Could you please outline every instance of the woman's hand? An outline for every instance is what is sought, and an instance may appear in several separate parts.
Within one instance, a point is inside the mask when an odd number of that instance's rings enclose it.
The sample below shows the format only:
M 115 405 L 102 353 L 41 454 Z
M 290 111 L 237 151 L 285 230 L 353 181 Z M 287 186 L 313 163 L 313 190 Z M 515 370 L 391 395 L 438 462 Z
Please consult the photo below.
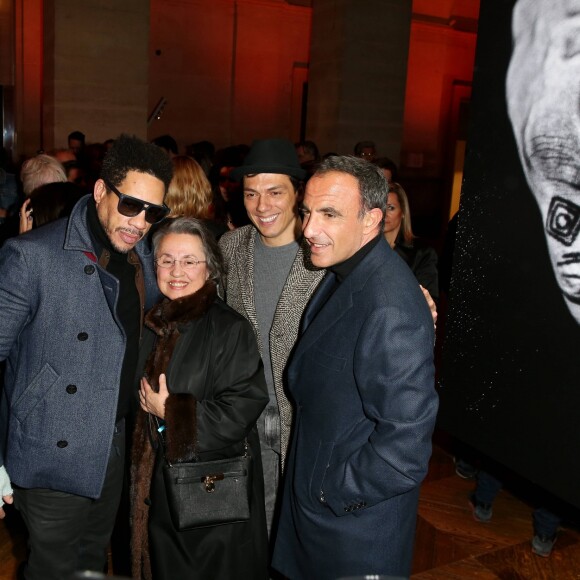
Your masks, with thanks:
M 22 234 L 26 232 L 31 230 L 33 225 L 32 209 L 27 209 L 32 199 L 28 198 L 24 202 L 21 207 L 19 215 L 20 216 L 19 227 L 19 234 Z
M 149 383 L 145 377 L 141 378 L 141 383 L 139 395 L 141 408 L 145 411 L 153 414 L 162 419 L 165 417 L 165 402 L 169 395 L 169 393 L 166 382 L 166 375 L 162 373 L 159 377 L 159 393 L 154 392 Z

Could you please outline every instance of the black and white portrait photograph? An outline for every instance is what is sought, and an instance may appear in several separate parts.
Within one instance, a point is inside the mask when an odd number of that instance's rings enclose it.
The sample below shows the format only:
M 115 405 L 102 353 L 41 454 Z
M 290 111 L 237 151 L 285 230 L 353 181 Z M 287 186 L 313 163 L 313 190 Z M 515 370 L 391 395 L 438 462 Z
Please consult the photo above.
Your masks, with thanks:
M 580 2 L 576 0 L 506 0 L 481 4 L 472 100 L 473 110 L 469 132 L 450 295 L 450 306 L 439 386 L 441 398 L 440 426 L 461 441 L 565 502 L 580 507 L 580 470 L 576 467 L 580 438 L 578 415 L 580 406 L 580 184 Z

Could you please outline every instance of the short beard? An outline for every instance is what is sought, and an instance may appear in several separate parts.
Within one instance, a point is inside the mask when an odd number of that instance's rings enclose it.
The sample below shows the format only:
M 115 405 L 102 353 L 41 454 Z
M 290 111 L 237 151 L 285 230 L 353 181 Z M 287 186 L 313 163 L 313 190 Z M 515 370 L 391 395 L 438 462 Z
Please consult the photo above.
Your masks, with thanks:
M 140 236 L 136 243 L 130 248 L 122 248 L 116 245 L 111 236 L 109 230 L 105 228 L 105 231 L 110 242 L 112 246 L 117 252 L 122 254 L 126 254 L 133 250 L 137 244 L 143 239 L 144 235 L 142 232 L 137 232 Z M 126 228 L 118 228 L 114 231 L 126 231 Z

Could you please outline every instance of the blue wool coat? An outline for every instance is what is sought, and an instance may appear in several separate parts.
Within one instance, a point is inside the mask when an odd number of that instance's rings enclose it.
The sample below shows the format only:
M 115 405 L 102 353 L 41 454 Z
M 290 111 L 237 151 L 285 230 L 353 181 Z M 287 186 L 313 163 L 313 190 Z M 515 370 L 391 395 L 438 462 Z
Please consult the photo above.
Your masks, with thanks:
M 0 465 L 4 464 L 13 483 L 26 488 L 40 487 L 96 498 L 100 495 L 105 475 L 115 422 L 120 379 L 126 341 L 123 327 L 115 312 L 120 283 L 95 261 L 94 249 L 87 226 L 87 195 L 74 208 L 70 218 L 57 221 L 7 241 L 0 250 L 0 360 L 6 359 L 5 385 L 0 404 Z M 152 255 L 147 251 L 142 253 L 140 275 L 145 277 L 145 293 L 150 304 L 159 296 L 154 277 Z M 139 259 L 133 254 L 131 259 L 138 263 Z
M 305 312 L 305 328 L 288 369 L 289 392 L 295 402 L 296 416 L 288 461 L 280 521 L 273 558 L 273 566 L 291 580 L 312 578 L 334 580 L 341 577 L 381 574 L 407 576 L 410 572 L 419 486 L 426 473 L 431 450 L 431 440 L 438 404 L 435 390 L 433 357 L 434 333 L 432 317 L 414 275 L 383 238 L 344 280 L 316 315 L 322 299 L 334 282 L 334 274 L 327 275 Z

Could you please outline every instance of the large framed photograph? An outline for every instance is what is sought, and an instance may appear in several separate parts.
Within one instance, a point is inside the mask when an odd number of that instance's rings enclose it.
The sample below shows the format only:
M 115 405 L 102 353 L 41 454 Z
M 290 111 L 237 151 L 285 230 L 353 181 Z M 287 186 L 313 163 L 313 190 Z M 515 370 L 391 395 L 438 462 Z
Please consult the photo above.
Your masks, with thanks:
M 580 401 L 580 0 L 497 0 L 481 4 L 472 99 L 472 108 L 449 301 L 449 310 L 440 377 L 441 408 L 439 422 L 441 428 L 522 476 L 564 500 L 580 507 L 579 429 Z

